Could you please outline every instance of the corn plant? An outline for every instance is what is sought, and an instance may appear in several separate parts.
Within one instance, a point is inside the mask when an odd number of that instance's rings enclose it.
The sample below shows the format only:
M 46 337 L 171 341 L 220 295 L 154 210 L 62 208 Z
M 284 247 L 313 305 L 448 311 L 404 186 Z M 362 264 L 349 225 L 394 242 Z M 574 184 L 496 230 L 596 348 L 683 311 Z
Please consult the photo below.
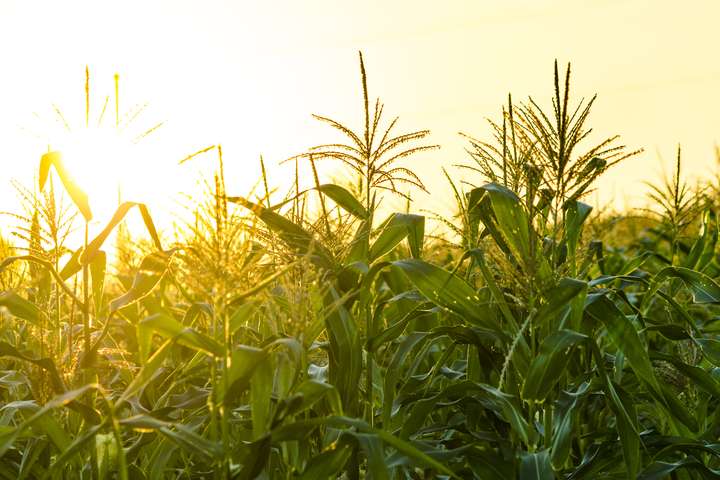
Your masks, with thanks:
M 56 151 L 41 156 L 38 191 L 19 189 L 27 206 L 13 244 L 3 235 L 0 248 L 0 478 L 161 479 L 347 478 L 354 479 L 474 478 L 479 479 L 697 479 L 718 477 L 720 347 L 718 343 L 718 223 L 710 189 L 695 192 L 681 182 L 680 163 L 668 189 L 656 188 L 652 214 L 609 219 L 581 201 L 608 167 L 632 154 L 609 139 L 576 153 L 587 136 L 590 102 L 571 108 L 568 70 L 562 90 L 556 66 L 552 115 L 544 113 L 535 101 L 517 107 L 510 100 L 489 141 L 470 140 L 471 170 L 481 176 L 474 184 L 445 170 L 458 206 L 459 220 L 446 219 L 447 233 L 439 240 L 425 234 L 425 217 L 407 209 L 375 222 L 384 193 L 411 196 L 400 185 L 426 188 L 406 164 L 434 146 L 422 144 L 429 131 L 394 135 L 395 120 L 383 129 L 380 101 L 371 111 L 364 62 L 360 59 L 365 129 L 359 134 L 324 116 L 319 119 L 345 134 L 348 143 L 328 143 L 291 159 L 296 184 L 285 194 L 274 187 L 262 160 L 258 191 L 233 196 L 239 186 L 225 178 L 222 147 L 214 145 L 187 157 L 211 154 L 217 165 L 203 197 L 188 198 L 192 219 L 168 237 L 159 234 L 147 205 L 124 201 L 100 229 L 72 247 L 67 232 L 74 217 L 86 226 L 92 203 Z M 134 213 L 142 216 L 146 240 L 126 231 L 115 238 L 122 253 L 116 275 L 108 261 L 111 235 Z M 357 187 L 323 182 L 315 163 L 335 159 L 355 173 Z M 299 178 L 306 167 L 312 174 L 312 187 L 301 191 Z M 73 203 L 61 206 L 58 184 Z M 607 231 L 625 222 L 622 238 Z

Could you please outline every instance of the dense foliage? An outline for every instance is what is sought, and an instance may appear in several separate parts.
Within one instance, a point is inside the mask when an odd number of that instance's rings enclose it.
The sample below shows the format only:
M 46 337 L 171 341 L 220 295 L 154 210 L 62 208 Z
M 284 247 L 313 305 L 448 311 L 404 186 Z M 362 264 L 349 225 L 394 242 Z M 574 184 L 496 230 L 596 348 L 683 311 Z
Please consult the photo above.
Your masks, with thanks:
M 385 479 L 456 478 L 499 479 L 720 478 L 720 342 L 716 336 L 720 297 L 715 188 L 692 189 L 682 182 L 680 152 L 674 177 L 652 190 L 655 208 L 636 218 L 595 214 L 582 200 L 605 170 L 631 155 L 612 138 L 578 151 L 589 141 L 586 123 L 592 102 L 573 106 L 569 97 L 569 68 L 563 82 L 556 65 L 553 110 L 547 114 L 533 99 L 520 106 L 509 101 L 488 142 L 468 137 L 471 159 L 459 172 L 472 172 L 479 186 L 449 178 L 459 207 L 440 240 L 425 233 L 425 216 L 404 212 L 379 218 L 382 195 L 407 196 L 407 187 L 426 188 L 406 162 L 417 153 L 436 147 L 420 143 L 430 132 L 394 133 L 395 120 L 383 127 L 382 104 L 371 105 L 361 58 L 365 129 L 358 133 L 327 117 L 316 117 L 345 138 L 290 159 L 313 168 L 315 187 L 301 192 L 298 185 L 279 201 L 263 176 L 264 194 L 251 198 L 229 194 L 219 147 L 217 173 L 205 199 L 196 199 L 194 221 L 177 232 L 174 244 L 158 235 L 146 205 L 124 202 L 98 235 L 87 235 L 92 202 L 73 181 L 57 151 L 41 157 L 38 189 L 19 189 L 28 206 L 14 240 L 0 242 L 0 478 L 224 478 Z M 334 161 L 348 167 L 359 179 L 353 186 L 319 182 L 316 161 Z M 122 222 L 126 214 L 141 214 L 150 240 L 134 244 Z M 85 245 L 65 246 L 69 230 L 86 227 Z M 106 240 L 117 230 L 116 247 Z

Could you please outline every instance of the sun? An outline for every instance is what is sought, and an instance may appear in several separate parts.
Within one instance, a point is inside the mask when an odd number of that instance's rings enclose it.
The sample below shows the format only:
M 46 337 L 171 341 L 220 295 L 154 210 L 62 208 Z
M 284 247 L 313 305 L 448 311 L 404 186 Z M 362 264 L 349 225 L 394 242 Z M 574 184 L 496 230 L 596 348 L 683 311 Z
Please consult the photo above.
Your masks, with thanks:
M 130 183 L 130 176 L 129 172 L 132 166 L 132 145 L 116 129 L 101 127 L 87 127 L 74 132 L 70 132 L 55 145 L 51 145 L 51 149 L 60 151 L 66 169 L 75 182 L 88 196 L 95 218 L 104 218 L 110 210 L 114 209 L 123 196 L 123 191 Z
M 169 187 L 163 165 L 152 157 L 158 152 L 150 145 L 157 131 L 163 122 L 149 122 L 145 111 L 147 104 L 137 104 L 128 109 L 120 108 L 118 75 L 114 75 L 115 85 L 114 96 L 110 95 L 98 98 L 90 90 L 90 72 L 86 70 L 84 109 L 80 110 L 78 104 L 61 108 L 55 105 L 50 121 L 44 119 L 41 133 L 37 137 L 45 139 L 47 150 L 59 152 L 66 172 L 72 179 L 74 184 L 87 195 L 93 218 L 92 224 L 104 225 L 111 217 L 121 202 L 129 201 L 151 204 L 159 192 L 167 192 Z

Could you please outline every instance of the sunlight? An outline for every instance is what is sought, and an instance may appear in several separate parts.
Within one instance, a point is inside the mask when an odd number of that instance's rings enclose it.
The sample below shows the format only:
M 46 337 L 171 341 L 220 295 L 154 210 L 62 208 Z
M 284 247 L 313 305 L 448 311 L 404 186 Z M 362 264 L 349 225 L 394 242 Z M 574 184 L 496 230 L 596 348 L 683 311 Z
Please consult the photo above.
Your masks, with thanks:
M 133 172 L 145 162 L 138 156 L 138 148 L 117 129 L 108 127 L 91 127 L 69 132 L 60 139 L 56 145 L 51 145 L 52 149 L 61 151 L 67 171 L 73 176 L 79 187 L 87 193 L 93 212 L 94 221 L 103 222 L 110 218 L 121 199 L 131 191 L 135 193 L 143 190 L 136 188 L 143 178 L 148 182 L 143 186 L 148 187 L 154 182 L 149 176 L 133 176 Z M 137 202 L 142 200 L 134 198 Z

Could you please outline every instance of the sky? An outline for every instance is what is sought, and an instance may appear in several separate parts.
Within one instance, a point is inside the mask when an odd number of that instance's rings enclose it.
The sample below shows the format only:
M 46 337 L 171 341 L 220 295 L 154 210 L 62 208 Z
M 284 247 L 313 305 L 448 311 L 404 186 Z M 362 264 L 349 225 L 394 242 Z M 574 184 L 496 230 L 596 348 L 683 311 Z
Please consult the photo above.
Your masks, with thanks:
M 599 95 L 589 121 L 599 138 L 619 134 L 627 147 L 646 151 L 607 173 L 600 183 L 596 200 L 621 206 L 642 204 L 643 181 L 658 181 L 681 142 L 686 173 L 694 178 L 715 172 L 714 146 L 720 136 L 720 65 L 715 61 L 720 3 L 713 1 L 616 0 L 398 1 L 199 1 L 49 2 L 0 0 L 0 58 L 3 74 L 0 79 L 0 211 L 18 208 L 11 178 L 30 186 L 42 152 L 58 148 L 81 160 L 73 168 L 97 209 L 92 229 L 102 229 L 117 201 L 117 182 L 122 182 L 123 199 L 146 202 L 165 226 L 184 203 L 181 192 L 196 192 L 200 175 L 212 171 L 216 160 L 207 154 L 178 167 L 181 158 L 208 145 L 222 144 L 229 194 L 247 194 L 259 176 L 259 155 L 267 162 L 272 186 L 283 193 L 293 174 L 292 166 L 277 163 L 316 144 L 339 140 L 332 130 L 312 119 L 311 113 L 329 116 L 360 130 L 363 121 L 357 51 L 364 53 L 371 98 L 381 97 L 388 119 L 399 115 L 399 131 L 432 130 L 431 140 L 442 148 L 406 162 L 425 182 L 432 195 L 416 194 L 414 208 L 451 212 L 453 201 L 440 169 L 445 166 L 456 179 L 482 182 L 452 168 L 454 164 L 470 162 L 460 132 L 489 139 L 486 118 L 497 118 L 509 92 L 519 101 L 530 95 L 546 106 L 551 101 L 553 60 L 572 63 L 572 93 L 576 99 Z M 119 73 L 121 115 L 140 105 L 148 105 L 123 131 L 119 141 L 83 136 L 85 67 L 90 71 L 90 119 L 96 124 L 106 96 L 113 97 L 113 74 Z M 164 124 L 130 149 L 124 144 L 160 122 Z M 54 106 L 63 114 L 73 133 L 65 135 Z M 325 167 L 322 176 L 343 175 Z M 107 112 L 103 124 L 113 125 L 113 115 Z

